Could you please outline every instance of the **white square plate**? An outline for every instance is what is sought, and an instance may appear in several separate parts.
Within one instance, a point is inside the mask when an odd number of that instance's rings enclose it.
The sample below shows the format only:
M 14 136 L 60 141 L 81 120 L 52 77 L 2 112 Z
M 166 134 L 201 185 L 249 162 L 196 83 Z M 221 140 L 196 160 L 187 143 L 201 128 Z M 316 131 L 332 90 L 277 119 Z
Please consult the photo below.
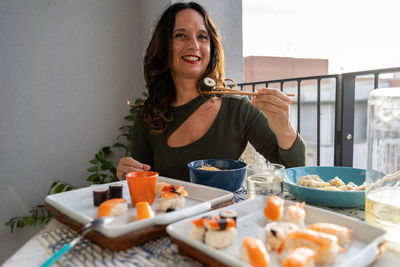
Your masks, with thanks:
M 269 222 L 265 217 L 263 212 L 267 197 L 259 197 L 254 199 L 244 201 L 228 207 L 215 210 L 199 215 L 171 224 L 167 228 L 167 233 L 174 238 L 183 242 L 214 259 L 228 266 L 250 266 L 239 260 L 239 250 L 243 238 L 247 236 L 256 237 L 265 242 L 264 231 L 265 225 Z M 353 230 L 352 234 L 354 239 L 352 246 L 344 253 L 340 253 L 336 259 L 335 266 L 349 267 L 364 266 L 368 265 L 375 259 L 378 254 L 377 246 L 384 241 L 384 231 L 378 228 L 353 218 L 319 208 L 306 205 L 305 208 L 306 214 L 305 225 L 317 222 L 328 222 L 333 223 L 347 227 Z M 190 237 L 189 232 L 193 226 L 192 221 L 207 215 L 219 215 L 220 211 L 228 209 L 237 211 L 237 229 L 238 233 L 237 238 L 234 244 L 224 249 L 217 250 L 205 244 Z M 268 266 L 281 266 L 277 259 L 277 253 L 273 251 L 270 255 L 271 260 Z M 296 202 L 285 200 L 285 206 L 291 205 Z
M 184 187 L 188 194 L 185 200 L 185 208 L 171 212 L 156 212 L 154 217 L 149 219 L 138 221 L 136 215 L 136 209 L 131 203 L 128 186 L 126 181 L 115 182 L 115 184 L 123 184 L 123 198 L 127 200 L 128 204 L 128 213 L 115 217 L 115 220 L 109 224 L 101 227 L 97 231 L 108 237 L 117 237 L 133 231 L 139 230 L 154 225 L 166 225 L 178 220 L 190 217 L 207 211 L 214 207 L 230 200 L 233 198 L 233 193 L 223 190 L 159 176 L 157 182 L 165 182 L 172 185 L 180 185 Z M 95 185 L 75 190 L 47 196 L 45 202 L 49 204 L 63 214 L 69 217 L 78 223 L 85 224 L 96 218 L 98 208 L 93 203 L 93 189 L 100 188 L 108 189 L 110 184 Z M 151 206 L 154 211 L 157 211 L 158 207 L 156 201 Z

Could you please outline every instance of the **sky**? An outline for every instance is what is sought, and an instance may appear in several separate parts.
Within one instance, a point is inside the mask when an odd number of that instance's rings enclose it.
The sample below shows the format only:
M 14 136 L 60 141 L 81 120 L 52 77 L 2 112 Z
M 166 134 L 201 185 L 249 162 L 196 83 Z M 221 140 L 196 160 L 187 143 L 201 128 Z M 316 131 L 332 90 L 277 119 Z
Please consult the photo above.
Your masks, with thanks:
M 243 56 L 270 56 L 308 58 L 321 58 L 329 60 L 329 73 L 333 74 L 393 67 L 400 67 L 400 0 L 243 0 Z

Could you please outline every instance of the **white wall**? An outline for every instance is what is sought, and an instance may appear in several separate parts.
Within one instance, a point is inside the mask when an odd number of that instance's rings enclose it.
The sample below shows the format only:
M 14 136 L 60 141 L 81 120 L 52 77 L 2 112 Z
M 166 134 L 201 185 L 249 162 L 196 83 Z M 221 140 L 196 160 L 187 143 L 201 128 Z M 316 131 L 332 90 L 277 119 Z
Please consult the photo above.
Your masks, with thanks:
M 170 1 L 142 0 L 81 0 L 77 1 L 53 0 L 14 0 L 0 2 L 0 241 L 0 263 L 6 259 L 38 230 L 28 227 L 11 234 L 4 224 L 10 217 L 28 214 L 30 208 L 43 202 L 53 178 L 62 179 L 77 186 L 86 186 L 88 162 L 102 146 L 114 144 L 119 128 L 124 122 L 122 117 L 129 112 L 125 100 L 137 98 L 143 91 L 142 57 L 153 21 Z M 226 58 L 226 74 L 240 82 L 243 78 L 241 22 L 242 18 L 241 0 L 203 1 L 202 4 L 209 8 L 223 34 Z

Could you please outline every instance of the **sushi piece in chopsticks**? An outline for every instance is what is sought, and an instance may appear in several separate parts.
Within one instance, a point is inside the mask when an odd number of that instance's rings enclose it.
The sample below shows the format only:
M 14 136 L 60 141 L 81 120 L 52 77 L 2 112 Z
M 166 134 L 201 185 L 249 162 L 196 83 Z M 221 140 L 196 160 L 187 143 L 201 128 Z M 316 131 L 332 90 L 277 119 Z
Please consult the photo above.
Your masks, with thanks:
M 284 218 L 283 220 L 287 222 L 290 222 L 295 224 L 301 228 L 305 227 L 304 226 L 305 215 L 306 215 L 304 208 L 305 203 L 303 201 L 301 204 L 298 202 L 297 201 L 295 205 L 291 205 L 286 208 Z
M 257 267 L 268 267 L 268 266 L 270 259 L 269 255 L 262 241 L 256 238 L 250 237 L 244 237 L 243 240 L 241 247 L 240 246 L 239 258 L 252 266 Z
M 267 224 L 266 225 L 264 229 L 266 246 L 267 246 L 268 250 L 277 250 L 279 247 L 282 241 L 286 236 L 288 234 L 291 232 L 295 231 L 300 230 L 298 226 L 295 224 L 288 222 L 271 222 Z
M 266 218 L 272 221 L 276 221 L 280 220 L 283 215 L 284 211 L 284 200 L 276 195 L 272 195 L 267 198 L 267 202 L 265 207 L 264 210 L 264 214 Z
M 137 217 L 138 220 L 148 219 L 154 217 L 154 212 L 151 208 L 151 207 L 147 201 L 142 201 L 144 202 L 140 202 L 136 203 L 136 207 Z
M 285 258 L 283 262 L 282 267 L 314 267 L 315 265 L 316 252 L 313 250 L 309 248 L 305 247 L 300 247 L 295 249 Z
M 295 231 L 288 234 L 281 243 L 281 244 L 278 250 L 279 254 L 283 253 L 285 255 L 289 254 L 293 250 L 300 247 L 306 247 L 312 249 L 316 252 L 316 264 L 332 264 L 335 260 L 336 257 L 339 252 L 344 252 L 345 250 L 337 244 L 338 240 L 336 236 L 329 234 L 306 229 L 305 230 Z
M 157 198 L 158 205 L 158 209 L 161 211 L 169 212 L 170 211 L 174 211 L 183 208 L 185 204 L 185 198 L 187 195 L 187 193 L 182 186 L 176 185 L 170 185 L 166 186 L 163 186 L 161 189 L 159 198 Z
M 96 207 L 100 206 L 100 204 L 107 200 L 108 200 L 108 196 L 109 192 L 107 189 L 102 188 L 98 188 L 98 189 L 93 190 L 93 203 Z
M 112 199 L 105 201 L 100 205 L 98 209 L 97 216 L 98 218 L 106 216 L 118 216 L 126 213 L 128 208 L 127 202 L 125 199 L 119 198 L 114 198 L 116 199 Z
M 315 231 L 322 232 L 334 235 L 338 238 L 338 244 L 343 247 L 347 247 L 351 245 L 353 241 L 352 233 L 351 235 L 352 230 L 346 227 L 338 225 L 331 223 L 315 223 L 308 226 L 307 229 L 310 229 Z
M 237 234 L 236 225 L 235 221 L 231 218 L 223 219 L 219 216 L 206 216 L 199 219 L 192 221 L 194 225 L 189 234 L 193 238 L 208 245 L 217 249 L 221 249 L 229 246 L 233 244 L 236 239 Z

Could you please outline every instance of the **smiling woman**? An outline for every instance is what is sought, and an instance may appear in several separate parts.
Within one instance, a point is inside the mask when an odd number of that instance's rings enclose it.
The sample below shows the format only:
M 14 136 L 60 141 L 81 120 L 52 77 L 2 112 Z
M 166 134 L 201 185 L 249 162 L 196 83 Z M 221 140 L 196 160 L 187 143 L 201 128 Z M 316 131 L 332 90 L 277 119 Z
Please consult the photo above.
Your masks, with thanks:
M 210 60 L 210 45 L 209 36 L 204 24 L 202 16 L 196 11 L 191 9 L 187 9 L 177 13 L 175 25 L 173 32 L 173 38 L 172 45 L 173 49 L 172 53 L 171 72 L 172 78 L 176 85 L 182 79 L 200 79 L 206 68 Z
M 216 86 L 225 86 L 224 63 L 224 55 L 218 30 L 207 11 L 197 3 L 177 3 L 169 6 L 161 16 L 155 28 L 143 61 L 143 66 L 148 96 L 134 125 L 132 157 L 125 157 L 121 159 L 117 169 L 117 175 L 121 179 L 124 173 L 152 169 L 163 176 L 189 181 L 189 173 L 185 164 L 192 161 L 209 158 L 219 159 L 223 158 L 238 160 L 249 141 L 267 160 L 289 166 L 298 166 L 305 165 L 306 145 L 290 123 L 289 118 L 291 99 L 280 91 L 266 88 L 259 89 L 262 93 L 249 102 L 248 98 L 240 96 L 222 96 L 218 94 L 208 94 L 209 88 L 203 81 L 207 76 L 216 82 Z

